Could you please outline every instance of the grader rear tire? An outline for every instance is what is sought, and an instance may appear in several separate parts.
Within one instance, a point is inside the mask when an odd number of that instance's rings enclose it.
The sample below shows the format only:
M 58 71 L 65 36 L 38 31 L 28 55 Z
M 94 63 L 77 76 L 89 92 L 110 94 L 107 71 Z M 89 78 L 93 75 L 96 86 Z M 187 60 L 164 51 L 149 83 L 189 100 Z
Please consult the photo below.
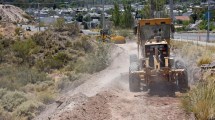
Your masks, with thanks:
M 183 71 L 182 74 L 181 73 L 178 77 L 178 86 L 179 92 L 184 93 L 188 91 L 190 89 L 188 83 L 188 76 L 187 71 Z
M 138 71 L 138 63 L 137 62 L 133 62 L 130 64 L 129 71 L 129 88 L 131 92 L 139 92 L 140 90 L 140 79 L 138 74 L 133 73 L 131 72 Z

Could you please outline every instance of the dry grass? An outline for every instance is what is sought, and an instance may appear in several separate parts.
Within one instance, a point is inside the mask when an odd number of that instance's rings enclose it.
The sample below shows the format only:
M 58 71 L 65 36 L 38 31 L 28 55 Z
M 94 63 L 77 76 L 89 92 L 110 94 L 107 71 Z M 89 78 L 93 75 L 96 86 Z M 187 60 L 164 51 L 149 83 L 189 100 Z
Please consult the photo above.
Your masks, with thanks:
M 177 54 L 181 54 L 178 56 L 180 56 L 185 60 L 189 63 L 188 64 L 197 62 L 198 67 L 199 66 L 203 64 L 207 64 L 213 61 L 214 57 L 213 59 L 213 54 L 215 51 L 215 47 L 211 46 L 209 46 L 208 45 L 207 50 L 205 46 L 202 46 L 194 44 L 191 42 L 174 41 L 171 41 L 171 45 L 174 49 L 178 50 L 177 53 Z M 196 62 L 193 62 L 194 61 Z
M 191 113 L 193 113 L 196 119 L 199 120 L 204 120 L 215 119 L 215 83 L 214 85 L 215 80 L 215 76 L 211 75 L 210 71 L 203 74 L 203 81 L 196 83 L 196 85 L 186 94 L 184 96 L 181 101 L 182 105 L 186 112 Z M 171 45 L 178 49 L 176 53 L 180 54 L 181 57 L 182 55 L 182 59 L 186 60 L 190 68 L 191 67 L 196 66 L 200 66 L 203 64 L 207 64 L 212 62 L 214 58 L 213 59 L 213 54 L 215 51 L 215 47 L 211 46 L 206 48 L 205 46 L 198 46 L 191 43 L 184 42 L 178 41 L 172 41 Z
M 208 64 L 212 62 L 213 60 L 213 59 L 211 54 L 205 54 L 199 58 L 197 62 L 197 65 L 200 66 L 204 64 Z
M 201 120 L 205 120 L 214 119 L 215 117 L 215 89 L 214 80 L 207 80 L 206 82 L 202 83 L 200 83 L 187 94 L 186 94 L 182 100 L 182 105 L 185 110 L 189 113 L 193 113 L 195 115 L 196 119 Z

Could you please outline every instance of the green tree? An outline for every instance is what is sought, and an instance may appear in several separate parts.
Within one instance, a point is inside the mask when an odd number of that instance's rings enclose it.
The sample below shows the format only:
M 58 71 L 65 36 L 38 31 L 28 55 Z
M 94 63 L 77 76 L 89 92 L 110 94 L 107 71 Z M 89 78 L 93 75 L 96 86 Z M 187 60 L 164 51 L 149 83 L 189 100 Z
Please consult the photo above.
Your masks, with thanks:
M 121 17 L 119 9 L 119 3 L 118 5 L 115 1 L 114 3 L 114 9 L 112 15 L 112 19 L 113 21 L 115 26 L 119 26 L 120 24 L 120 15 Z
M 125 0 L 123 4 L 124 8 L 124 12 L 122 14 L 121 20 L 120 24 L 121 22 L 121 27 L 126 28 L 131 28 L 133 25 L 134 19 L 132 13 L 132 9 L 131 4 L 130 4 L 126 1 Z
M 141 11 L 141 14 L 144 19 L 149 19 L 150 17 L 150 6 L 148 2 Z
M 142 14 L 143 18 L 147 19 L 152 17 L 150 16 L 159 17 L 166 17 L 166 15 L 164 11 L 165 11 L 164 8 L 164 6 L 167 1 L 168 0 L 149 0 L 145 2 L 145 6 L 144 7 L 141 11 L 141 16 Z M 156 16 L 152 15 L 151 14 L 151 8 L 156 14 Z

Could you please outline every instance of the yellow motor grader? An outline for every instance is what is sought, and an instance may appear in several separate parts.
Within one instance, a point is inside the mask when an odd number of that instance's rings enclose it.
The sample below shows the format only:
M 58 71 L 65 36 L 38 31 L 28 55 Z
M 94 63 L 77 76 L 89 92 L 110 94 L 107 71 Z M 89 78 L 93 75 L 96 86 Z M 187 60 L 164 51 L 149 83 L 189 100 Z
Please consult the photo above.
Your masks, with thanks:
M 113 34 L 111 32 L 109 29 L 103 29 L 101 30 L 100 31 L 100 35 L 96 38 L 99 40 L 100 40 L 104 42 L 112 42 L 116 44 L 125 44 L 126 42 L 125 37 Z
M 173 30 L 174 26 L 172 26 L 172 22 L 170 18 L 156 18 L 152 19 L 145 19 L 139 20 L 136 28 L 134 32 L 138 37 L 138 55 L 134 54 L 130 55 L 129 79 L 129 87 L 131 92 L 136 92 L 146 90 L 150 90 L 152 89 L 154 84 L 158 86 L 162 83 L 169 84 L 173 85 L 175 90 L 182 92 L 186 92 L 189 88 L 188 83 L 188 78 L 187 71 L 185 67 L 181 67 L 178 62 L 174 62 L 174 59 L 170 57 L 170 35 Z

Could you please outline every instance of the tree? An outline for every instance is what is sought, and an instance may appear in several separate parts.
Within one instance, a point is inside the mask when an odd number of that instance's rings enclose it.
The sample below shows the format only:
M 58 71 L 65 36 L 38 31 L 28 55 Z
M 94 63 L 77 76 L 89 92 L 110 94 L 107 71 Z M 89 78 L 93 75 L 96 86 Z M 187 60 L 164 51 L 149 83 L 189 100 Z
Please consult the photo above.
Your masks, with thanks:
M 131 4 L 130 4 L 126 1 L 125 0 L 123 4 L 124 8 L 124 11 L 121 18 L 121 22 L 119 23 L 121 23 L 121 27 L 125 28 L 129 28 L 133 27 L 134 17 L 133 19 L 132 10 Z
M 166 15 L 164 11 L 165 11 L 164 8 L 164 6 L 167 1 L 168 0 L 149 0 L 145 2 L 145 6 L 144 7 L 141 11 L 141 16 L 142 14 L 143 18 L 147 19 L 152 17 L 166 17 Z M 154 15 L 153 11 L 154 12 L 157 14 L 154 16 Z
M 116 27 L 120 25 L 120 15 L 121 17 L 119 9 L 119 3 L 118 5 L 115 1 L 114 3 L 114 9 L 112 15 L 112 19 L 114 23 L 114 24 Z
M 144 19 L 149 19 L 150 17 L 150 5 L 148 4 L 147 3 L 141 11 L 141 14 Z

